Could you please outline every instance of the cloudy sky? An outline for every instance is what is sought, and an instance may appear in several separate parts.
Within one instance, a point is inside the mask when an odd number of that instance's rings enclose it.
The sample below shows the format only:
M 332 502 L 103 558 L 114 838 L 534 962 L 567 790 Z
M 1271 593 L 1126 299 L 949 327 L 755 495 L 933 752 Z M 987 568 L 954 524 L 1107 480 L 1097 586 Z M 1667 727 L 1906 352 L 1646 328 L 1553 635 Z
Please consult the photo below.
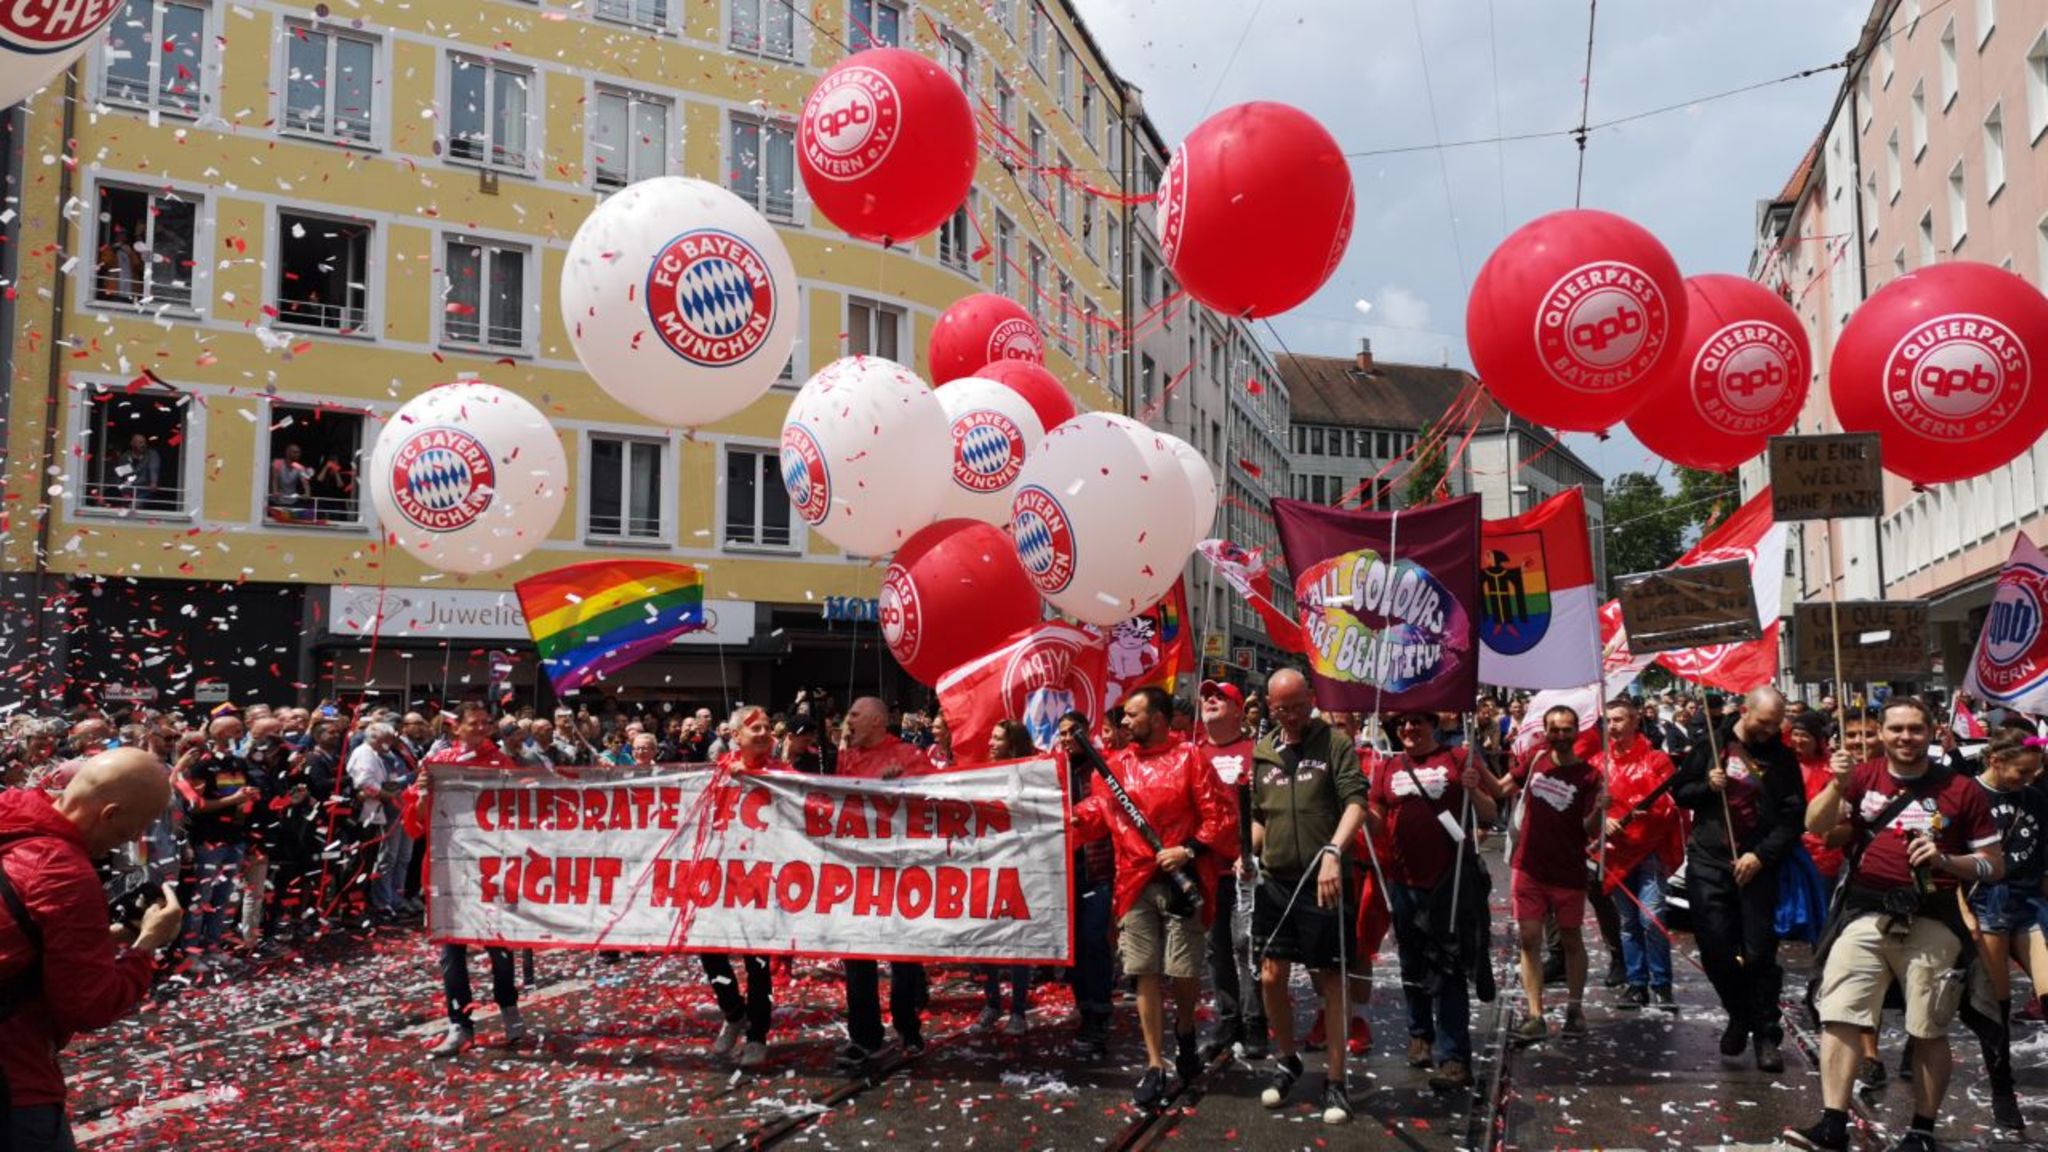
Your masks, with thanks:
M 1353 159 L 1359 217 L 1346 260 L 1325 290 L 1275 325 L 1294 352 L 1346 355 L 1367 335 L 1382 359 L 1469 367 L 1463 319 L 1468 284 L 1495 245 L 1520 223 L 1573 203 L 1579 153 L 1568 136 L 1437 150 L 1429 144 L 1571 130 L 1578 122 L 1585 66 L 1587 4 L 1562 0 L 1074 0 L 1116 67 L 1143 90 L 1146 110 L 1169 143 L 1184 135 L 1210 111 L 1255 98 L 1291 102 L 1320 119 L 1349 153 L 1424 146 L 1416 150 Z M 1684 272 L 1747 272 L 1758 199 L 1775 196 L 1822 127 L 1842 76 L 1839 70 L 1713 101 L 1702 97 L 1841 60 L 1870 8 L 1860 0 L 1718 0 L 1711 4 L 1634 0 L 1600 6 L 1593 58 L 1590 121 L 1595 124 L 1674 104 L 1678 110 L 1591 133 L 1585 160 L 1584 205 L 1626 214 L 1660 236 Z M 1624 431 L 1605 444 L 1574 435 L 1572 446 L 1607 475 L 1654 464 Z

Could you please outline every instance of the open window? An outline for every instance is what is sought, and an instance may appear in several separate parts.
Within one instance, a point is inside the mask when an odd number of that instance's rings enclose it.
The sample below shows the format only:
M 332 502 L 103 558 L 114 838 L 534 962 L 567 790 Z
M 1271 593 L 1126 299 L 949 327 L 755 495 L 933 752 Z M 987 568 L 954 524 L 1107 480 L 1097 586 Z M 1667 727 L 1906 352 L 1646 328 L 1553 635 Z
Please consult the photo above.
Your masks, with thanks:
M 321 405 L 271 404 L 264 483 L 266 518 L 272 522 L 315 527 L 359 527 L 363 522 L 358 466 L 363 449 L 366 418 L 361 412 Z
M 116 513 L 177 515 L 189 511 L 184 480 L 191 395 L 150 381 L 138 387 L 94 385 L 84 391 L 86 435 L 81 493 L 84 509 Z
M 190 308 L 194 299 L 193 286 L 197 197 L 107 184 L 99 186 L 94 253 L 93 297 L 96 303 L 148 307 L 163 305 Z
M 372 230 L 369 224 L 283 211 L 278 214 L 279 235 L 276 292 L 277 320 L 281 324 L 353 334 L 362 332 L 367 323 Z

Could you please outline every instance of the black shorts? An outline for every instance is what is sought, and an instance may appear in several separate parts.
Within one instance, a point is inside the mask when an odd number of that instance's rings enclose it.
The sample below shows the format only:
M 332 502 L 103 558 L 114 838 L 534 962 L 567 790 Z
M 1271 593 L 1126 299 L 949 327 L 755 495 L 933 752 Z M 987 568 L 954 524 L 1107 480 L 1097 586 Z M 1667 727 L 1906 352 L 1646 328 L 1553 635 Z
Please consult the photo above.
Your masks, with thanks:
M 1338 908 L 1324 908 L 1317 903 L 1317 885 L 1313 877 L 1298 886 L 1298 879 L 1263 876 L 1255 893 L 1252 923 L 1254 955 L 1301 964 L 1316 970 L 1335 970 L 1342 963 L 1355 971 L 1359 968 L 1358 901 L 1361 886 L 1353 880 L 1351 869 L 1347 866 L 1341 915 Z

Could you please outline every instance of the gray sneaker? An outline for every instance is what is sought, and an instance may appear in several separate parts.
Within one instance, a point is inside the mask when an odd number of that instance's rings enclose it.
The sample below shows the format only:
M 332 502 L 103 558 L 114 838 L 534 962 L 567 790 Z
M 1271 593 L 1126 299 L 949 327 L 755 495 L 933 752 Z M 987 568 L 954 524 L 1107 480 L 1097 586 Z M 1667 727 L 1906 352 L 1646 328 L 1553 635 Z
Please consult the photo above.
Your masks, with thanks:
M 442 1040 L 428 1051 L 429 1058 L 443 1059 L 453 1057 L 465 1049 L 473 1042 L 474 1036 L 473 1030 L 456 1024 L 451 1024 Z
M 1008 1018 L 1004 1028 L 1005 1033 L 1012 1036 L 1021 1036 L 1027 1034 L 1029 1027 L 1028 1017 L 1022 1013 L 1012 1013 Z
M 738 1067 L 752 1069 L 764 1063 L 767 1057 L 767 1049 L 765 1043 L 760 1041 L 749 1041 L 740 1047 L 736 1063 Z
M 745 1034 L 745 1024 L 735 1021 L 728 1021 L 723 1026 L 710 1051 L 713 1056 L 722 1059 L 732 1056 Z
M 971 1030 L 978 1032 L 988 1032 L 994 1030 L 1004 1017 L 1002 1010 L 994 1006 L 985 1006 Z
M 505 1031 L 504 1043 L 508 1047 L 516 1046 L 527 1038 L 528 1031 L 520 1011 L 515 1005 L 500 1009 Z

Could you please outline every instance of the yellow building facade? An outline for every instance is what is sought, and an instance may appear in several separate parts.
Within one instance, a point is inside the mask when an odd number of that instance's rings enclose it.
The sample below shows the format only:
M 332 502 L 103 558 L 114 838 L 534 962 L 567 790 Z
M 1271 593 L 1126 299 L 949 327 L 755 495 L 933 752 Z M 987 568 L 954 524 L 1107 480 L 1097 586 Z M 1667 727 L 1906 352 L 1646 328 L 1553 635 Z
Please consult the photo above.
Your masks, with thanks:
M 609 554 L 666 558 L 703 566 L 716 628 L 625 674 L 612 693 L 681 702 L 784 701 L 797 687 L 903 692 L 869 615 L 881 568 L 807 533 L 782 496 L 776 446 L 786 405 L 809 373 L 853 351 L 899 358 L 923 373 L 927 337 L 943 308 L 972 291 L 1004 291 L 1041 314 L 1051 367 L 1087 409 L 1116 407 L 1113 323 L 1121 313 L 1118 209 L 987 149 L 968 208 L 940 233 L 889 251 L 850 239 L 808 206 L 793 157 L 795 115 L 821 71 L 872 39 L 940 58 L 964 78 L 988 140 L 1001 117 L 1008 148 L 1120 190 L 1123 87 L 1063 3 L 846 0 L 796 7 L 779 0 L 613 0 L 316 5 L 260 0 L 130 0 L 105 45 L 13 114 L 11 347 L 0 565 L 8 580 L 10 650 L 54 692 L 204 703 L 357 694 L 421 700 L 481 690 L 494 652 L 525 649 L 510 587 L 525 575 Z M 799 272 L 800 339 L 782 382 L 738 417 L 695 431 L 655 427 L 595 388 L 571 352 L 555 293 L 569 238 L 603 192 L 664 173 L 718 181 L 775 221 Z M 525 396 L 555 421 L 571 467 L 568 505 L 548 540 L 518 564 L 480 578 L 437 574 L 383 543 L 355 470 L 396 406 L 433 385 L 476 377 Z M 543 702 L 529 651 L 512 675 L 515 697 Z

